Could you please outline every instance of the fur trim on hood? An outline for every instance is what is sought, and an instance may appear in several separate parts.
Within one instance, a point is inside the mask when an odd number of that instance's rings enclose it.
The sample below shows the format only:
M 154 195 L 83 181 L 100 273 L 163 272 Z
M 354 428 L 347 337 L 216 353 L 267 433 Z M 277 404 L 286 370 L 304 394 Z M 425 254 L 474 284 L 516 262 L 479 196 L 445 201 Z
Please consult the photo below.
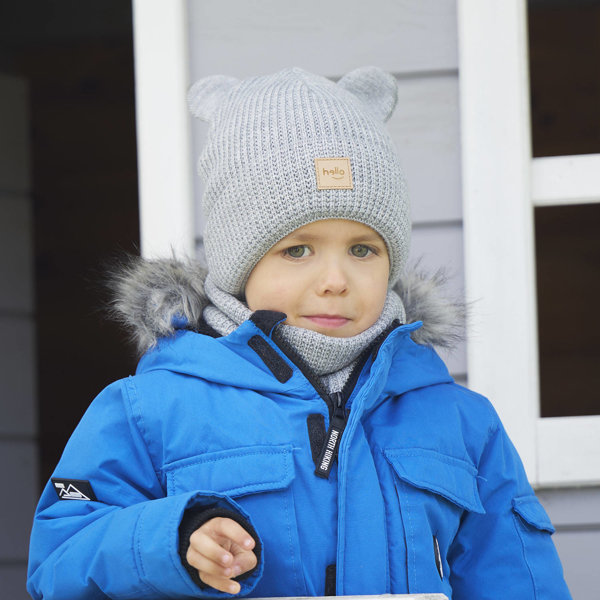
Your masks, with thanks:
M 197 260 L 159 259 L 152 261 L 133 256 L 128 263 L 115 270 L 109 281 L 113 294 L 111 305 L 111 315 L 129 329 L 139 352 L 143 353 L 154 346 L 159 338 L 171 335 L 178 329 L 195 329 L 200 321 L 204 307 L 209 303 L 204 293 L 205 270 Z M 447 275 L 441 270 L 432 275 L 424 274 L 418 263 L 405 272 L 394 289 L 399 295 L 405 307 L 407 323 L 422 321 L 424 325 L 410 334 L 416 343 L 438 347 L 453 348 L 463 339 L 466 310 L 464 301 L 445 297 L 443 290 L 447 282 Z

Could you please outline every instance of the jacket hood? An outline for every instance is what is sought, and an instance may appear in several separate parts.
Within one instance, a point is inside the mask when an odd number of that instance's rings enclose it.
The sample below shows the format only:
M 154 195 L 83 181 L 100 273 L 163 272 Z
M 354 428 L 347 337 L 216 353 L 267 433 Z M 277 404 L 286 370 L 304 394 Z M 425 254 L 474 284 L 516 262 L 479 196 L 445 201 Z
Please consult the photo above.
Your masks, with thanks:
M 204 292 L 205 269 L 198 260 L 161 259 L 151 260 L 135 257 L 113 270 L 109 284 L 113 292 L 111 307 L 112 316 L 129 330 L 140 354 L 155 346 L 159 338 L 171 336 L 181 329 L 196 329 L 202 319 L 202 311 L 209 302 Z M 406 269 L 398 284 L 393 288 L 401 298 L 405 308 L 407 324 L 421 321 L 423 326 L 411 332 L 412 340 L 421 345 L 449 348 L 454 347 L 463 338 L 465 313 L 465 302 L 447 296 L 444 291 L 447 277 L 444 271 L 440 270 L 433 274 L 427 274 L 420 269 L 418 263 Z

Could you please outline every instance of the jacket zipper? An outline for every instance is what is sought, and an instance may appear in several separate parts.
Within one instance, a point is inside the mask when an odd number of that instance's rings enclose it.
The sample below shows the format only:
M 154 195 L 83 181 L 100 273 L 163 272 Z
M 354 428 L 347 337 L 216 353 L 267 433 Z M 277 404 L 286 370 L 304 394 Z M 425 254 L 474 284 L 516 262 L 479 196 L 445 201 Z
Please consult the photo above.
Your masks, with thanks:
M 315 377 L 304 361 L 290 344 L 281 336 L 276 327 L 272 335 L 272 340 L 300 370 L 319 395 L 327 404 L 330 414 L 330 426 L 319 458 L 318 465 L 315 471 L 315 475 L 327 479 L 337 456 L 342 435 L 347 423 L 348 417 L 345 410 L 345 403 L 350 397 L 360 374 L 370 356 L 375 358 L 381 345 L 389 335 L 400 324 L 396 319 L 386 330 L 379 335 L 372 346 L 363 353 L 341 392 L 327 393 L 324 389 L 319 379 Z
M 347 423 L 347 417 L 344 405 L 344 399 L 341 392 L 335 392 L 329 395 L 333 409 L 333 413 L 330 421 L 330 425 L 317 465 L 315 472 L 317 476 L 327 479 L 337 455 L 341 438 Z
M 350 397 L 358 380 L 359 375 L 368 360 L 369 356 L 375 359 L 381 345 L 392 330 L 399 326 L 400 322 L 394 321 L 391 326 L 378 337 L 372 348 L 363 353 L 341 392 L 327 393 L 324 389 L 320 381 L 310 370 L 295 350 L 275 330 L 272 340 L 296 365 L 328 406 L 330 413 L 330 424 L 314 475 L 328 480 L 334 462 L 337 458 L 342 435 L 348 421 L 345 404 Z M 336 595 L 336 564 L 331 564 L 326 569 L 326 595 Z

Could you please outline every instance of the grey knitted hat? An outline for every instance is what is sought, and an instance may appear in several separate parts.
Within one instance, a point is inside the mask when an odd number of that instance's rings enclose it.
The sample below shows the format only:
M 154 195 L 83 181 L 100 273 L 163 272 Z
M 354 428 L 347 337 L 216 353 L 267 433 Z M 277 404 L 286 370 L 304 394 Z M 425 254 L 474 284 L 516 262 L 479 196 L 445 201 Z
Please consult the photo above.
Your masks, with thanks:
M 386 243 L 390 259 L 390 286 L 396 282 L 408 255 L 410 232 L 409 208 L 405 183 L 393 143 L 384 125 L 394 109 L 397 98 L 397 85 L 393 76 L 375 67 L 365 67 L 349 72 L 336 83 L 298 68 L 289 68 L 275 74 L 242 80 L 219 75 L 202 78 L 191 87 L 188 98 L 192 114 L 210 123 L 207 145 L 199 158 L 198 169 L 206 184 L 203 205 L 207 220 L 204 239 L 208 268 L 214 282 L 224 291 L 239 297 L 253 268 L 273 245 L 299 227 L 318 220 L 340 218 L 362 222 L 378 232 Z

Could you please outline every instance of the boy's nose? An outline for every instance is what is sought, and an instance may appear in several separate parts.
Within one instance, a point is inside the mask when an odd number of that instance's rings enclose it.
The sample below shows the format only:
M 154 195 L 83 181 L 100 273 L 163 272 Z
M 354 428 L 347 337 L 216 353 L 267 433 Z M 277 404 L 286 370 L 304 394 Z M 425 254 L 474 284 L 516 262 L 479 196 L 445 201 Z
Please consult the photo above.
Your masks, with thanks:
M 336 261 L 332 261 L 326 263 L 323 267 L 318 283 L 318 294 L 328 294 L 337 295 L 344 294 L 348 289 L 348 280 L 341 265 Z

